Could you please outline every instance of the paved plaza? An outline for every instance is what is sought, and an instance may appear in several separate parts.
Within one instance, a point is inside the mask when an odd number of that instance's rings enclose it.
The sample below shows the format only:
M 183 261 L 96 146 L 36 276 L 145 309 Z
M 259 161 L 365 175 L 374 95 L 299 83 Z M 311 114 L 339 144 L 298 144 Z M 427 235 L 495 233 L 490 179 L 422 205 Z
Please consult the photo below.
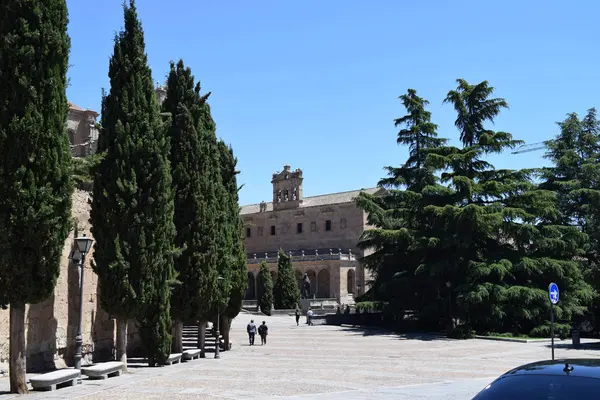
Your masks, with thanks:
M 332 400 L 336 399 L 417 399 L 448 400 L 469 399 L 495 377 L 515 366 L 550 357 L 549 343 L 516 343 L 485 340 L 453 340 L 431 336 L 410 335 L 406 336 L 344 327 L 295 325 L 294 318 L 282 316 L 255 318 L 256 323 L 265 318 L 270 328 L 267 346 L 248 346 L 245 327 L 251 316 L 242 313 L 233 323 L 232 336 L 235 345 L 232 351 L 222 352 L 220 361 L 209 358 L 166 367 L 152 368 L 144 367 L 130 368 L 129 373 L 117 378 L 90 381 L 85 378 L 82 385 L 60 389 L 54 392 L 37 392 L 29 398 L 66 399 L 239 399 L 279 398 Z M 574 350 L 558 341 L 557 358 L 576 357 L 600 357 L 600 350 Z M 0 378 L 0 393 L 8 389 L 8 378 Z M 20 396 L 5 394 L 0 396 L 0 400 L 16 398 Z

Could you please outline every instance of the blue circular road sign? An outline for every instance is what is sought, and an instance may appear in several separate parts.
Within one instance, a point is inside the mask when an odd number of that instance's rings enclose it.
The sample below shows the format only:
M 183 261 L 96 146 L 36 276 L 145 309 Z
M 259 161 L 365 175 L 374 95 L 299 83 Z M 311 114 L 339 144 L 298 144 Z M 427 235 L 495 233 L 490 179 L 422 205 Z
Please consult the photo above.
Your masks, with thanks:
M 555 283 L 550 283 L 549 287 L 548 288 L 549 294 L 549 298 L 552 304 L 557 304 L 559 300 L 559 289 L 557 284 Z

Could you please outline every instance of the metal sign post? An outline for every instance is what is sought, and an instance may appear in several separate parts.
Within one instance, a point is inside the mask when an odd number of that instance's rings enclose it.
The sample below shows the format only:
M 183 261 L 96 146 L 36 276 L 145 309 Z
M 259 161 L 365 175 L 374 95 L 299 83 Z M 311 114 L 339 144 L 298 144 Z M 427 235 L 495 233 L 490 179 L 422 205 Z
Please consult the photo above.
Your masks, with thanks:
M 548 288 L 550 304 L 551 318 L 551 327 L 550 331 L 551 335 L 551 343 L 552 359 L 554 362 L 554 308 L 553 310 L 554 305 L 558 303 L 559 299 L 559 289 L 556 283 L 551 282 Z

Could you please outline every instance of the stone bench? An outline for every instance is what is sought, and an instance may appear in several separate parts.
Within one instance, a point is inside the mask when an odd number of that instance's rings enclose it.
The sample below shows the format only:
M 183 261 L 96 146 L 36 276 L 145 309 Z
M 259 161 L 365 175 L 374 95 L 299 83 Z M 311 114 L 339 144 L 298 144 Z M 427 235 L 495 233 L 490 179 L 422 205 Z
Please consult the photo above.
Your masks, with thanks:
M 63 369 L 35 376 L 30 378 L 30 382 L 34 390 L 48 390 L 52 391 L 56 390 L 56 386 L 60 384 L 66 383 L 70 386 L 76 386 L 81 375 L 79 370 L 69 368 L 67 369 Z
M 199 359 L 200 357 L 201 350 L 199 349 L 188 349 L 183 352 L 183 360 L 188 360 Z
M 181 362 L 182 354 L 183 353 L 173 353 L 175 354 L 170 354 L 166 361 L 165 360 L 165 365 L 170 365 Z
M 82 373 L 92 379 L 94 378 L 99 379 L 107 379 L 108 377 L 119 376 L 123 369 L 123 363 L 114 361 L 104 363 L 96 364 L 92 366 L 82 368 Z

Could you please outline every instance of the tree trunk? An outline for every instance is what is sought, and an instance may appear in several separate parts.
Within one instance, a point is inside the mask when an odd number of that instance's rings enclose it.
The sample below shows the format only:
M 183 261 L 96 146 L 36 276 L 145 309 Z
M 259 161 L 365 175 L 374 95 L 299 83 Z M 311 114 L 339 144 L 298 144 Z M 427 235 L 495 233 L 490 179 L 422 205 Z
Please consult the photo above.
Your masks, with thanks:
M 198 347 L 201 351 L 200 354 L 200 358 L 205 358 L 205 337 L 206 325 L 206 321 L 200 321 L 198 324 Z
M 181 321 L 177 321 L 177 320 L 173 322 L 173 353 L 182 353 L 183 351 L 182 335 L 183 333 L 183 322 Z
M 117 339 L 116 343 L 117 359 L 123 363 L 123 372 L 127 372 L 127 355 L 126 351 L 127 347 L 127 329 L 128 321 L 125 319 L 117 318 Z
M 24 394 L 28 393 L 26 373 L 26 351 L 25 328 L 25 304 L 18 304 L 12 303 L 10 306 L 10 326 L 9 361 L 10 383 L 10 393 Z
M 229 338 L 230 330 L 230 321 L 228 317 L 222 315 L 220 323 L 220 328 L 223 339 L 223 351 L 225 351 L 229 350 L 229 342 L 230 336 Z

